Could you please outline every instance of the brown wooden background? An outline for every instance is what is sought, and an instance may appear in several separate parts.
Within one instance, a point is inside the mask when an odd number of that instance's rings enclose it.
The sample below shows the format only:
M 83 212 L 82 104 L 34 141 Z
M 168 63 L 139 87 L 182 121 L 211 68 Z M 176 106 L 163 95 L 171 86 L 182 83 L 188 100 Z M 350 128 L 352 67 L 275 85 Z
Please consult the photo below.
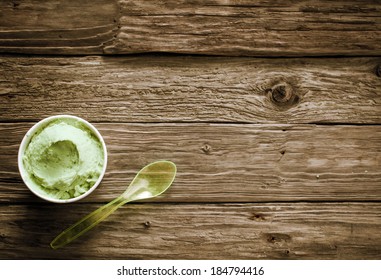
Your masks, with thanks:
M 325 1 L 237 1 L 155 1 L 119 0 L 71 1 L 3 0 L 0 6 L 0 259 L 381 259 L 381 0 Z M 87 119 L 100 130 L 108 146 L 109 163 L 104 180 L 97 190 L 83 201 L 66 206 L 44 202 L 30 193 L 22 182 L 17 169 L 17 150 L 24 134 L 38 120 L 54 114 L 73 114 Z M 49 243 L 58 233 L 81 217 L 122 193 L 137 171 L 146 164 L 159 159 L 173 160 L 177 165 L 179 173 L 171 189 L 158 199 L 126 205 L 85 236 L 60 250 L 50 250 Z

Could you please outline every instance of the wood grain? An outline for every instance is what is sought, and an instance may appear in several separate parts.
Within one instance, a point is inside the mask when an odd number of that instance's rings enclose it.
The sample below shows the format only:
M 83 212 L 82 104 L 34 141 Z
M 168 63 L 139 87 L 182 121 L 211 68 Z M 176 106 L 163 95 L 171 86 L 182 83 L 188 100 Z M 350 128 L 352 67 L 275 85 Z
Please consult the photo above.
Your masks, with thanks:
M 48 54 L 89 54 L 93 53 L 102 54 L 105 43 L 112 39 L 117 29 L 117 23 L 118 7 L 116 1 L 102 0 L 83 1 L 69 0 L 52 0 L 48 1 L 30 0 L 21 1 L 17 0 L 7 1 L 0 1 L 0 52 L 19 53 Z
M 52 250 L 49 246 L 50 241 L 64 229 L 86 214 L 100 206 L 99 204 L 78 204 L 54 206 L 50 205 L 0 205 L 0 259 L 193 259 L 381 259 L 381 245 L 379 235 L 381 228 L 381 205 L 377 203 L 270 203 L 266 204 L 205 204 L 201 205 L 185 204 L 178 205 L 166 204 L 135 204 L 125 205 L 97 227 L 79 239 L 59 250 Z
M 116 54 L 154 52 L 166 52 L 221 55 L 290 56 L 353 55 L 381 55 L 381 7 L 379 1 L 370 0 L 332 1 L 321 0 L 315 1 L 302 0 L 294 1 L 234 1 L 218 0 L 176 1 L 172 0 L 163 2 L 155 0 L 147 1 L 132 0 L 108 1 L 104 0 L 82 1 L 53 0 L 48 3 L 34 0 L 16 1 L 0 1 L 0 51 L 12 53 L 55 54 Z
M 381 32 L 381 7 L 378 1 L 319 1 L 227 1 L 223 0 L 173 1 L 168 1 L 164 4 L 160 1 L 138 1 L 120 0 L 121 9 L 120 28 L 116 38 L 110 45 L 105 46 L 105 53 L 153 52 L 162 51 L 166 52 L 229 55 L 292 56 L 315 55 L 353 55 L 380 54 Z
M 242 125 L 212 124 L 139 124 L 117 123 L 95 123 L 105 140 L 108 150 L 108 163 L 107 172 L 100 186 L 86 201 L 107 201 L 122 193 L 137 172 L 146 164 L 161 159 L 173 160 L 178 165 L 178 174 L 174 184 L 164 196 L 155 200 L 159 202 L 248 202 L 271 201 L 379 201 L 381 196 L 381 126 L 326 126 L 304 125 Z M 0 201 L 9 203 L 22 202 L 42 202 L 38 198 L 33 196 L 21 181 L 17 167 L 17 155 L 19 142 L 33 123 L 1 123 L 0 131 Z
M 381 58 L 270 59 L 172 56 L 151 56 L 113 57 L 88 56 L 84 57 L 0 57 L 0 121 L 35 121 L 47 116 L 63 113 L 83 116 L 91 121 L 112 122 L 226 122 L 255 123 L 356 123 L 381 124 L 381 79 L 376 73 L 381 66 Z

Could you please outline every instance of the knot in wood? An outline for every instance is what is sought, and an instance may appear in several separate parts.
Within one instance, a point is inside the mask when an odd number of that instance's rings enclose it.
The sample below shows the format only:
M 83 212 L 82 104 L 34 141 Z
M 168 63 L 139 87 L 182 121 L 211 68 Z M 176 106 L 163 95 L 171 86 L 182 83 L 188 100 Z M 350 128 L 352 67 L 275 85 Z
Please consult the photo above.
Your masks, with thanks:
M 206 143 L 206 144 L 203 145 L 201 149 L 205 154 L 209 154 L 211 151 L 211 146 L 210 145 Z
M 272 97 L 275 102 L 280 103 L 285 103 L 289 101 L 292 95 L 293 94 L 289 91 L 291 90 L 287 90 L 285 85 L 279 85 L 272 89 Z
M 143 224 L 146 229 L 150 228 L 151 224 L 149 221 L 144 222 Z
M 295 94 L 294 90 L 293 90 L 292 86 L 286 83 L 282 83 L 274 86 L 270 89 L 270 99 L 274 105 L 275 104 L 278 108 L 285 109 L 287 109 L 298 103 L 299 99 L 299 96 Z
M 287 234 L 279 233 L 268 233 L 270 234 L 265 234 L 266 239 L 269 243 L 273 243 L 288 242 L 291 240 L 291 236 Z
M 249 218 L 254 221 L 259 221 L 257 222 L 261 221 L 265 221 L 266 220 L 264 216 L 265 215 L 253 213 L 251 217 Z

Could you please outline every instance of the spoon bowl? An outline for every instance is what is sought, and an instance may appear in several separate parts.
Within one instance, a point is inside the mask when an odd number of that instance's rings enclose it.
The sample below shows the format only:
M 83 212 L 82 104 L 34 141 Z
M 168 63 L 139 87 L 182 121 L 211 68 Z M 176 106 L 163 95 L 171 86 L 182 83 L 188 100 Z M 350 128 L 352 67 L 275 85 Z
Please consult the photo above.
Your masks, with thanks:
M 146 199 L 155 197 L 161 194 L 167 190 L 170 186 L 175 178 L 176 172 L 176 166 L 174 163 L 167 161 L 157 161 L 146 166 L 142 169 L 138 173 L 133 180 L 130 185 L 122 195 L 128 202 L 142 199 Z

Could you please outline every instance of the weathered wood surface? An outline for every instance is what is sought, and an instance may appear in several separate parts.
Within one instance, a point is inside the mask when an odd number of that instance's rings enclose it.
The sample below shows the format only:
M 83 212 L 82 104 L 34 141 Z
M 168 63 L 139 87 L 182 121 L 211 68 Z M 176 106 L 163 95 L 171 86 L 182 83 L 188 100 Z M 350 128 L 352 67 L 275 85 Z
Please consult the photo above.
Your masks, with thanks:
M 381 6 L 379 0 L 328 1 L 324 0 L 312 1 L 301 0 L 297 1 L 227 1 L 223 0 L 173 1 L 159 1 L 121 0 L 69 1 L 65 0 L 39 1 L 35 0 L 17 1 L 0 2 L 0 51 L 12 53 L 56 54 L 112 54 L 154 52 L 165 52 L 222 55 L 263 55 L 267 56 L 381 55 Z
M 164 56 L 110 57 L 15 57 L 1 56 L 0 61 L 0 121 L 37 120 L 53 114 L 66 113 L 83 116 L 91 121 L 142 122 L 233 122 L 256 123 L 381 123 L 381 58 L 294 59 L 271 59 Z
M 47 1 L 31 0 L 22 1 L 16 0 L 5 0 L 0 2 L 0 52 L 31 53 L 45 54 L 49 53 L 62 54 L 83 54 L 96 53 L 101 54 L 105 43 L 113 39 L 117 28 L 116 17 L 118 13 L 117 1 L 103 0 L 82 1 L 70 0 L 51 0 Z
M 96 126 L 104 137 L 108 150 L 108 165 L 107 172 L 100 186 L 86 201 L 107 201 L 122 193 L 137 171 L 147 163 L 160 159 L 170 159 L 178 165 L 178 174 L 172 188 L 162 197 L 154 201 L 189 202 L 247 202 L 270 201 L 379 201 L 381 197 L 381 126 L 326 126 L 304 125 L 240 125 L 208 124 L 153 124 L 97 123 Z M 1 123 L 0 128 L 0 202 L 40 201 L 23 184 L 18 173 L 17 164 L 17 151 L 22 138 L 33 123 Z
M 44 1 L 30 0 L 0 1 L 0 165 L 0 259 L 381 259 L 381 169 L 381 2 L 377 0 L 319 1 L 300 0 L 284 1 L 215 0 L 179 1 L 99 0 L 89 1 L 59 0 Z M 98 189 L 83 201 L 68 205 L 49 204 L 32 195 L 22 182 L 17 170 L 17 151 L 22 138 L 35 121 L 54 114 L 75 114 L 93 122 L 105 138 L 109 153 L 107 173 Z M 58 251 L 50 250 L 48 243 L 62 230 L 83 216 L 121 193 L 143 165 L 159 159 L 169 159 L 177 164 L 179 172 L 171 189 L 158 199 L 126 205 L 81 239 Z M 146 54 L 137 56 L 111 56 L 117 54 L 151 53 L 213 54 L 219 57 Z M 45 55 L 101 55 L 103 56 L 47 56 Z M 40 54 L 45 56 L 28 56 L 24 54 Z M 292 56 L 305 58 L 278 58 Z M 269 58 L 241 57 L 264 56 Z
M 337 204 L 325 203 L 271 203 L 269 204 L 174 204 L 135 204 L 125 205 L 97 227 L 78 240 L 59 250 L 49 249 L 49 242 L 66 227 L 99 206 L 98 204 L 79 204 L 55 206 L 49 205 L 0 205 L 0 259 L 164 259 L 379 259 L 381 255 L 380 233 L 381 229 L 381 205 L 377 203 L 341 203 Z

